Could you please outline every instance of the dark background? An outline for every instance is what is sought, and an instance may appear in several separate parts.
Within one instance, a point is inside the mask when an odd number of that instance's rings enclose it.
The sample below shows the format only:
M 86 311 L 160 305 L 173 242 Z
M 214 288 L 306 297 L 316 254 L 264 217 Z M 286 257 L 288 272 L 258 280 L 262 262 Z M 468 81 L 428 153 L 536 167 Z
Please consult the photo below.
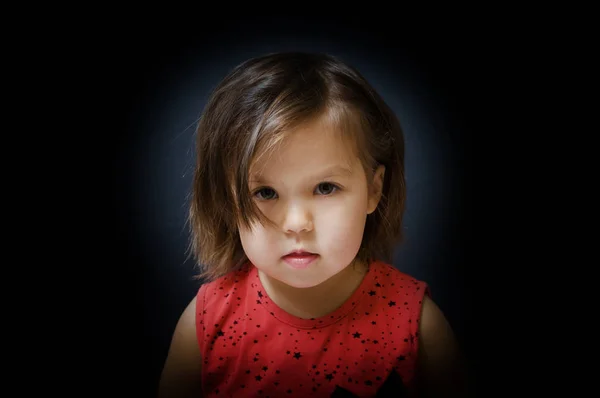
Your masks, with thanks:
M 208 29 L 201 27 L 133 26 L 128 32 L 122 27 L 99 42 L 105 43 L 93 78 L 107 95 L 98 101 L 97 116 L 104 127 L 98 139 L 107 144 L 104 159 L 110 179 L 110 194 L 104 208 L 109 226 L 101 259 L 98 270 L 110 283 L 94 293 L 107 304 L 107 320 L 100 326 L 105 340 L 98 351 L 108 355 L 105 382 L 124 381 L 119 391 L 133 392 L 135 396 L 153 396 L 177 318 L 195 293 L 199 283 L 192 280 L 193 264 L 187 258 L 188 231 L 185 220 L 191 175 L 194 125 L 210 91 L 231 68 L 248 57 L 274 51 L 297 50 L 330 52 L 356 66 L 397 112 L 406 135 L 408 198 L 405 229 L 407 242 L 396 251 L 394 266 L 430 284 L 434 298 L 454 328 L 475 375 L 481 372 L 480 364 L 490 343 L 480 320 L 478 294 L 488 281 L 477 244 L 482 238 L 474 225 L 474 199 L 477 169 L 473 162 L 475 137 L 486 133 L 485 119 L 495 78 L 490 72 L 490 42 L 457 27 L 424 25 L 414 29 L 397 29 L 396 24 L 353 18 L 340 21 L 280 17 L 246 20 L 227 20 Z

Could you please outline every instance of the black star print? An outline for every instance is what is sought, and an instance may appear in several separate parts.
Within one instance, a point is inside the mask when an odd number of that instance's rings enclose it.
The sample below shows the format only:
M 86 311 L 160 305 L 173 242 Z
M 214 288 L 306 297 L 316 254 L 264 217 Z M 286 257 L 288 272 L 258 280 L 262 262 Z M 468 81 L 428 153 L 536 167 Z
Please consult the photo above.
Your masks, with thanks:
M 297 352 L 294 353 L 294 358 L 299 359 L 301 357 L 301 353 Z
M 289 351 L 285 352 L 289 355 L 291 352 Z
M 372 323 L 371 321 L 372 325 L 376 325 L 376 321 L 372 321 Z
M 326 376 L 325 376 L 327 380 L 331 381 L 333 378 L 333 374 L 329 373 L 330 374 L 326 374 Z
M 377 293 L 374 291 L 370 291 L 369 294 L 371 296 L 373 296 Z
M 217 336 L 224 336 L 224 333 L 222 331 L 218 331 L 217 334 Z
M 258 291 L 258 297 L 261 298 L 263 297 L 262 291 Z
M 267 365 L 266 367 L 265 365 L 262 369 L 263 371 L 267 371 L 268 369 Z
M 397 304 L 393 301 L 390 301 L 388 304 L 390 307 L 394 306 Z
M 377 287 L 381 287 L 382 286 L 378 283 L 377 282 L 375 286 Z
M 256 300 L 257 305 L 258 304 L 262 304 L 261 300 Z
M 362 333 L 356 332 L 353 334 L 354 338 L 360 338 L 361 334 Z
M 397 357 L 397 360 L 405 360 L 405 356 L 403 355 L 399 355 L 401 356 Z
M 254 377 L 256 378 L 255 379 L 258 381 L 259 381 L 263 378 L 259 375 Z

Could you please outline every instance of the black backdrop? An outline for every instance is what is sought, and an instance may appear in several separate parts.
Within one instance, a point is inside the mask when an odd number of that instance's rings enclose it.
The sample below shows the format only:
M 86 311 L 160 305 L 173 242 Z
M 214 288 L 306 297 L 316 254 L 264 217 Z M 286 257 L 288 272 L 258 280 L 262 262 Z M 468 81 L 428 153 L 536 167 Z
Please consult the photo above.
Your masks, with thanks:
M 396 29 L 394 25 L 351 18 L 342 23 L 316 19 L 267 18 L 259 20 L 230 20 L 210 28 L 154 26 L 144 30 L 132 29 L 111 37 L 107 54 L 97 72 L 98 81 L 111 91 L 97 110 L 97 118 L 107 121 L 100 138 L 109 144 L 104 160 L 110 164 L 112 187 L 108 205 L 112 229 L 107 232 L 108 238 L 117 238 L 102 249 L 111 262 L 102 264 L 102 271 L 112 282 L 110 288 L 94 293 L 105 297 L 110 306 L 109 320 L 103 325 L 110 354 L 106 376 L 111 381 L 121 380 L 137 396 L 152 396 L 177 318 L 199 285 L 191 279 L 193 265 L 186 258 L 188 231 L 185 223 L 186 197 L 192 164 L 193 126 L 210 90 L 231 67 L 248 57 L 266 52 L 286 50 L 325 51 L 341 57 L 358 67 L 399 114 L 407 139 L 407 175 L 409 192 L 406 225 L 407 243 L 398 249 L 394 261 L 396 267 L 430 283 L 434 299 L 446 314 L 475 370 L 485 350 L 475 311 L 479 303 L 475 289 L 485 283 L 474 240 L 479 237 L 471 219 L 474 215 L 472 196 L 476 182 L 473 162 L 473 137 L 486 133 L 484 121 L 491 80 L 481 41 L 467 31 L 416 29 Z

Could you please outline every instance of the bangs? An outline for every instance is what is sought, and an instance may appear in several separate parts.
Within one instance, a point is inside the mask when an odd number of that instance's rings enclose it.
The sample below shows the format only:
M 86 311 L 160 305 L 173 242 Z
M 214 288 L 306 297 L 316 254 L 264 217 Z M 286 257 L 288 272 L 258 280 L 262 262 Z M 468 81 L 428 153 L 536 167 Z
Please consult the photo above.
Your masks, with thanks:
M 345 165 L 350 167 L 358 157 L 364 166 L 372 163 L 367 151 L 364 128 L 368 128 L 359 113 L 342 106 L 326 106 L 319 112 L 315 112 L 300 119 L 294 110 L 290 110 L 289 118 L 281 114 L 280 124 L 270 119 L 266 124 L 266 128 L 261 133 L 261 137 L 257 145 L 255 153 L 250 162 L 249 173 L 246 177 L 262 174 L 264 167 L 258 165 L 267 164 L 268 160 L 284 146 L 287 138 L 305 125 L 311 123 L 317 123 L 323 132 L 334 135 L 336 140 L 345 147 Z

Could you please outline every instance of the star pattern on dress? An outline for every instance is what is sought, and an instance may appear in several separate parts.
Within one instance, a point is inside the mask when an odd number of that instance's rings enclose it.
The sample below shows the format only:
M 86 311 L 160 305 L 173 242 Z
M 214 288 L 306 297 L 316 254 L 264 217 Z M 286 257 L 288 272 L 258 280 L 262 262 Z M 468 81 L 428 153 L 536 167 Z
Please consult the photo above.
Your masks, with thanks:
M 205 328 L 206 354 L 203 370 L 214 383 L 206 388 L 213 392 L 229 390 L 235 396 L 235 391 L 244 396 L 307 396 L 329 391 L 324 396 L 329 396 L 334 390 L 355 394 L 342 396 L 361 396 L 354 391 L 368 392 L 373 396 L 379 396 L 378 391 L 393 372 L 410 372 L 415 357 L 412 352 L 418 344 L 418 313 L 413 306 L 420 305 L 422 296 L 416 295 L 418 285 L 409 283 L 410 279 L 403 281 L 385 268 L 374 275 L 336 312 L 316 318 L 309 318 L 299 321 L 286 317 L 265 294 L 257 278 L 253 289 L 249 290 L 250 283 L 241 276 L 235 289 L 225 283 L 210 290 L 211 297 L 216 290 L 215 301 L 220 297 L 222 301 L 216 306 L 221 312 L 203 310 L 196 313 L 202 317 L 199 323 Z M 384 284 L 377 282 L 385 279 Z

